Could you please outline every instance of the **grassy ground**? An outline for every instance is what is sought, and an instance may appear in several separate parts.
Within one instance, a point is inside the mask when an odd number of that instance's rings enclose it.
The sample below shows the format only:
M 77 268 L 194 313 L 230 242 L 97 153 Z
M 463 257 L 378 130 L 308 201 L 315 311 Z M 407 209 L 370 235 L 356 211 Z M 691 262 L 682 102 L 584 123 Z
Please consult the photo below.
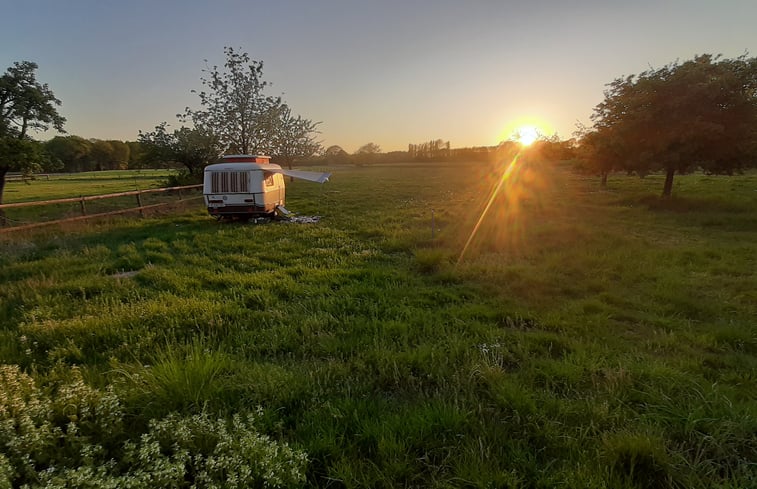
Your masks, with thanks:
M 288 208 L 300 214 L 324 216 L 320 224 L 217 224 L 202 211 L 177 217 L 137 220 L 3 239 L 0 258 L 0 362 L 19 365 L 42 386 L 57 385 L 76 365 L 88 384 L 101 390 L 110 385 L 123 402 L 132 438 L 145 431 L 149 420 L 204 412 L 225 416 L 263 406 L 261 430 L 308 453 L 307 484 L 331 487 L 756 487 L 757 479 L 757 177 L 677 176 L 673 200 L 660 201 L 661 178 L 614 177 L 601 193 L 596 179 L 577 177 L 560 166 L 522 162 L 508 172 L 501 166 L 443 165 L 337 168 L 325 187 L 296 181 L 288 185 Z
M 136 190 L 142 190 L 160 187 L 171 172 L 170 170 L 159 170 L 145 169 L 143 170 L 121 170 L 94 172 L 86 172 L 67 174 L 52 174 L 47 178 L 41 177 L 34 180 L 12 180 L 7 182 L 4 190 L 3 203 L 9 203 L 58 199 L 63 198 L 96 195 Z
M 107 194 L 164 187 L 167 177 L 171 174 L 171 170 L 148 170 L 125 170 L 77 173 L 73 174 L 52 174 L 47 178 L 38 178 L 34 180 L 13 180 L 6 183 L 3 199 L 4 203 L 28 202 Z M 20 225 L 62 219 L 82 215 L 81 204 L 77 202 L 60 204 L 6 209 L 5 215 L 10 225 Z M 90 215 L 137 207 L 138 202 L 134 195 L 85 202 L 85 212 Z M 164 194 L 141 194 L 140 203 L 144 205 L 175 201 L 177 197 Z

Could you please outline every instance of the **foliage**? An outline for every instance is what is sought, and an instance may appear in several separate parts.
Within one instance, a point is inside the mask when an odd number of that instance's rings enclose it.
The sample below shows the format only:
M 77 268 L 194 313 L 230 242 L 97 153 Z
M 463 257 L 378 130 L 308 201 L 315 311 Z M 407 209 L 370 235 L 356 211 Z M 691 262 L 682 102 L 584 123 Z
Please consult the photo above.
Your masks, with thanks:
M 41 84 L 36 79 L 37 64 L 29 61 L 15 62 L 0 78 L 0 138 L 11 137 L 22 139 L 26 138 L 30 131 L 45 131 L 51 126 L 62 132 L 65 119 L 58 114 L 56 107 L 61 105 L 47 84 Z
M 757 163 L 757 59 L 744 56 L 733 59 L 722 59 L 708 55 L 701 55 L 683 63 L 676 62 L 659 69 L 651 69 L 636 75 L 616 79 L 608 85 L 603 102 L 597 105 L 592 116 L 593 128 L 585 134 L 584 157 L 601 173 L 606 174 L 610 169 L 621 168 L 643 175 L 661 169 L 667 173 L 662 195 L 670 197 L 674 173 L 686 173 L 701 166 L 708 173 L 732 173 Z
M 143 154 L 143 159 L 161 163 L 178 163 L 184 166 L 189 174 L 193 176 L 201 174 L 203 167 L 217 160 L 222 151 L 218 137 L 202 128 L 194 128 L 182 127 L 170 133 L 166 130 L 168 125 L 164 122 L 155 127 L 152 132 L 144 133 L 140 131 L 139 140 Z
M 136 142 L 126 142 L 118 140 L 102 140 L 94 139 L 86 140 L 78 136 L 73 135 L 69 136 L 57 136 L 44 143 L 44 148 L 51 162 L 55 164 L 57 168 L 69 173 L 78 172 L 115 170 L 123 170 L 140 167 L 140 144 Z
M 45 157 L 44 149 L 40 143 L 27 138 L 22 139 L 10 138 L 0 138 L 0 173 L 2 173 L 2 168 L 14 168 L 22 170 L 26 174 L 33 173 L 41 170 Z M 1 198 L 3 194 L 0 194 L 0 202 L 2 202 Z
M 68 379 L 50 394 L 40 389 L 32 378 L 14 366 L 2 365 L 0 369 L 0 487 L 59 488 L 82 487 L 121 487 L 140 488 L 173 487 L 202 488 L 293 487 L 301 485 L 306 455 L 259 433 L 256 427 L 260 413 L 236 414 L 229 420 L 212 418 L 205 413 L 184 417 L 173 413 L 162 419 L 151 420 L 146 433 L 126 432 L 124 408 L 112 389 L 102 392 L 85 385 L 78 369 L 71 370 Z
M 56 106 L 61 104 L 47 85 L 39 83 L 36 79 L 37 64 L 29 61 L 14 62 L 0 78 L 0 203 L 3 203 L 3 193 L 6 175 L 10 171 L 30 172 L 39 165 L 43 160 L 36 144 L 30 141 L 29 131 L 45 131 L 51 126 L 62 132 L 65 119 L 58 114 Z M 0 209 L 0 220 L 3 214 Z
M 609 175 L 613 170 L 618 168 L 619 162 L 622 161 L 622 153 L 616 139 L 610 136 L 610 130 L 595 131 L 583 130 L 581 133 L 581 143 L 578 149 L 578 154 L 579 160 L 582 164 L 582 169 L 600 175 L 602 188 L 607 188 L 607 179 Z M 642 171 L 638 171 L 643 175 Z
M 349 160 L 349 154 L 340 146 L 336 145 L 332 145 L 324 150 L 322 156 L 324 163 L 329 164 L 346 164 Z
M 128 168 L 130 148 L 126 143 L 116 140 L 92 140 L 89 149 L 88 157 L 91 169 L 96 171 L 109 170 L 124 170 Z
M 274 157 L 274 161 L 283 163 L 291 169 L 295 159 L 309 158 L 321 150 L 321 144 L 316 141 L 314 136 L 316 132 L 317 123 L 292 114 L 290 109 L 286 104 L 282 104 L 279 109 L 274 132 L 273 130 L 271 153 Z
M 248 53 L 239 53 L 230 47 L 224 47 L 226 59 L 223 70 L 216 66 L 209 70 L 203 70 L 208 76 L 201 78 L 202 85 L 208 90 L 197 92 L 202 109 L 194 110 L 187 107 L 182 117 L 182 121 L 191 121 L 195 127 L 215 135 L 223 147 L 232 154 L 266 154 L 270 149 L 277 113 L 282 102 L 280 98 L 266 95 L 263 90 L 270 84 L 262 78 L 263 62 L 250 59 Z
M 378 156 L 381 152 L 381 149 L 379 145 L 371 142 L 363 145 L 355 151 L 354 155 L 355 157 L 355 161 L 359 164 L 372 163 L 377 160 Z
M 448 159 L 450 155 L 450 142 L 437 139 L 425 143 L 408 145 L 408 157 L 415 160 L 422 161 L 443 161 Z
M 167 177 L 163 183 L 163 186 L 168 187 L 175 187 L 199 184 L 203 182 L 203 173 L 199 171 L 192 173 L 185 169 L 171 172 Z
M 69 136 L 56 136 L 44 143 L 46 151 L 52 159 L 60 163 L 66 172 L 80 172 L 90 170 L 90 155 L 92 148 L 92 142 L 75 135 Z
M 360 147 L 355 151 L 355 155 L 364 155 L 377 154 L 381 152 L 380 146 L 374 143 L 370 142 L 365 144 Z
M 289 166 L 296 157 L 309 157 L 318 151 L 319 145 L 313 138 L 317 124 L 299 116 L 293 116 L 289 107 L 278 97 L 268 95 L 264 92 L 269 85 L 263 78 L 263 61 L 252 60 L 247 53 L 240 53 L 229 47 L 224 47 L 226 59 L 223 69 L 216 66 L 208 70 L 203 70 L 208 76 L 200 79 L 206 90 L 197 92 L 202 108 L 194 110 L 187 107 L 180 119 L 184 122 L 192 122 L 195 128 L 205 134 L 211 134 L 217 139 L 226 154 L 267 154 L 280 159 Z

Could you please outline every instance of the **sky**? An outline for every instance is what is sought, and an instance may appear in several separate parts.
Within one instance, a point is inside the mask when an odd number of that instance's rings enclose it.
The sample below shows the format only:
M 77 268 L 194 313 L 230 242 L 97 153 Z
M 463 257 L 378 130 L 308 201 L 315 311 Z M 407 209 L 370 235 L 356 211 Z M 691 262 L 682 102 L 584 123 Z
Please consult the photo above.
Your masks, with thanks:
M 757 53 L 757 0 L 516 1 L 470 0 L 246 0 L 197 1 L 193 0 L 0 0 L 0 68 L 4 71 L 16 61 L 26 60 L 38 63 L 37 80 L 48 84 L 62 104 L 58 111 L 67 119 L 66 132 L 86 138 L 136 140 L 140 130 L 149 131 L 162 121 L 179 128 L 176 116 L 186 107 L 199 108 L 199 98 L 190 91 L 201 88 L 202 70 L 224 62 L 223 47 L 230 46 L 264 63 L 263 78 L 271 83 L 268 94 L 282 96 L 296 114 L 319 122 L 319 138 L 324 147 L 337 144 L 350 153 L 369 141 L 378 144 L 383 151 L 406 150 L 408 144 L 442 138 L 454 147 L 489 146 L 510 138 L 519 125 L 534 125 L 547 136 L 556 133 L 562 140 L 571 137 L 578 123 L 589 124 L 593 107 L 602 101 L 605 85 L 614 79 L 710 52 L 729 58 Z M 55 136 L 50 132 L 37 135 L 42 140 Z

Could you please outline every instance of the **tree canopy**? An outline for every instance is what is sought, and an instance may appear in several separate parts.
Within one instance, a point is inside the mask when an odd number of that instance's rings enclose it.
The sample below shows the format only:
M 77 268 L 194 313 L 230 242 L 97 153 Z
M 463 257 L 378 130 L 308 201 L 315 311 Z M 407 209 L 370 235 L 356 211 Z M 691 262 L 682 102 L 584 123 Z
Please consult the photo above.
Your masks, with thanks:
M 38 143 L 32 141 L 29 132 L 44 131 L 52 127 L 63 133 L 64 118 L 58 113 L 57 108 L 61 104 L 47 84 L 39 83 L 36 78 L 37 64 L 29 61 L 22 61 L 13 63 L 0 78 L 0 204 L 2 200 L 6 174 L 10 171 L 30 172 L 40 167 L 44 160 L 44 152 Z
M 201 172 L 204 166 L 216 160 L 221 153 L 221 149 L 218 137 L 211 133 L 198 128 L 182 127 L 171 132 L 167 131 L 167 124 L 164 122 L 155 127 L 153 131 L 145 133 L 140 132 L 139 136 L 140 148 L 142 152 L 142 159 L 170 163 L 178 163 L 184 166 L 190 175 L 195 175 Z
M 615 169 L 633 171 L 643 176 L 650 172 L 661 170 L 666 174 L 663 196 L 671 196 L 674 173 L 685 173 L 701 167 L 705 172 L 730 174 L 755 164 L 757 150 L 757 59 L 744 56 L 733 59 L 722 59 L 718 56 L 700 55 L 689 61 L 672 63 L 659 69 L 651 69 L 636 75 L 616 79 L 608 85 L 604 100 L 594 108 L 593 127 L 582 133 L 582 153 L 586 161 L 604 175 Z
M 277 161 L 285 164 L 291 169 L 295 158 L 308 158 L 321 150 L 321 144 L 315 140 L 316 129 L 317 123 L 292 114 L 291 109 L 284 103 L 279 109 L 272 137 L 271 153 Z
M 206 74 L 201 79 L 203 90 L 193 92 L 199 96 L 200 108 L 195 109 L 188 107 L 178 117 L 182 127 L 170 133 L 165 122 L 156 126 L 155 130 L 140 134 L 140 142 L 146 158 L 182 163 L 192 174 L 222 154 L 266 154 L 290 167 L 296 158 L 307 158 L 320 151 L 321 145 L 315 138 L 318 123 L 294 114 L 289 106 L 279 96 L 272 96 L 265 93 L 269 83 L 263 79 L 263 63 L 251 59 L 247 53 L 240 53 L 229 47 L 224 47 L 226 59 L 223 67 L 214 66 L 202 71 Z

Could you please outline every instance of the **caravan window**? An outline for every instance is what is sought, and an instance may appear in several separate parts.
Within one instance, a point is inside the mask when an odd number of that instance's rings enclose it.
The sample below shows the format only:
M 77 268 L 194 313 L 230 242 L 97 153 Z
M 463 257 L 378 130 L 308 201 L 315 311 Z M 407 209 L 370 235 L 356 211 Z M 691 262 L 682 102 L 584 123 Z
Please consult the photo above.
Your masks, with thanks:
M 274 186 L 274 174 L 272 173 L 264 173 L 265 181 L 265 186 L 268 187 Z
M 248 193 L 248 172 L 242 171 L 224 171 L 222 172 L 213 172 L 211 175 L 211 193 Z

